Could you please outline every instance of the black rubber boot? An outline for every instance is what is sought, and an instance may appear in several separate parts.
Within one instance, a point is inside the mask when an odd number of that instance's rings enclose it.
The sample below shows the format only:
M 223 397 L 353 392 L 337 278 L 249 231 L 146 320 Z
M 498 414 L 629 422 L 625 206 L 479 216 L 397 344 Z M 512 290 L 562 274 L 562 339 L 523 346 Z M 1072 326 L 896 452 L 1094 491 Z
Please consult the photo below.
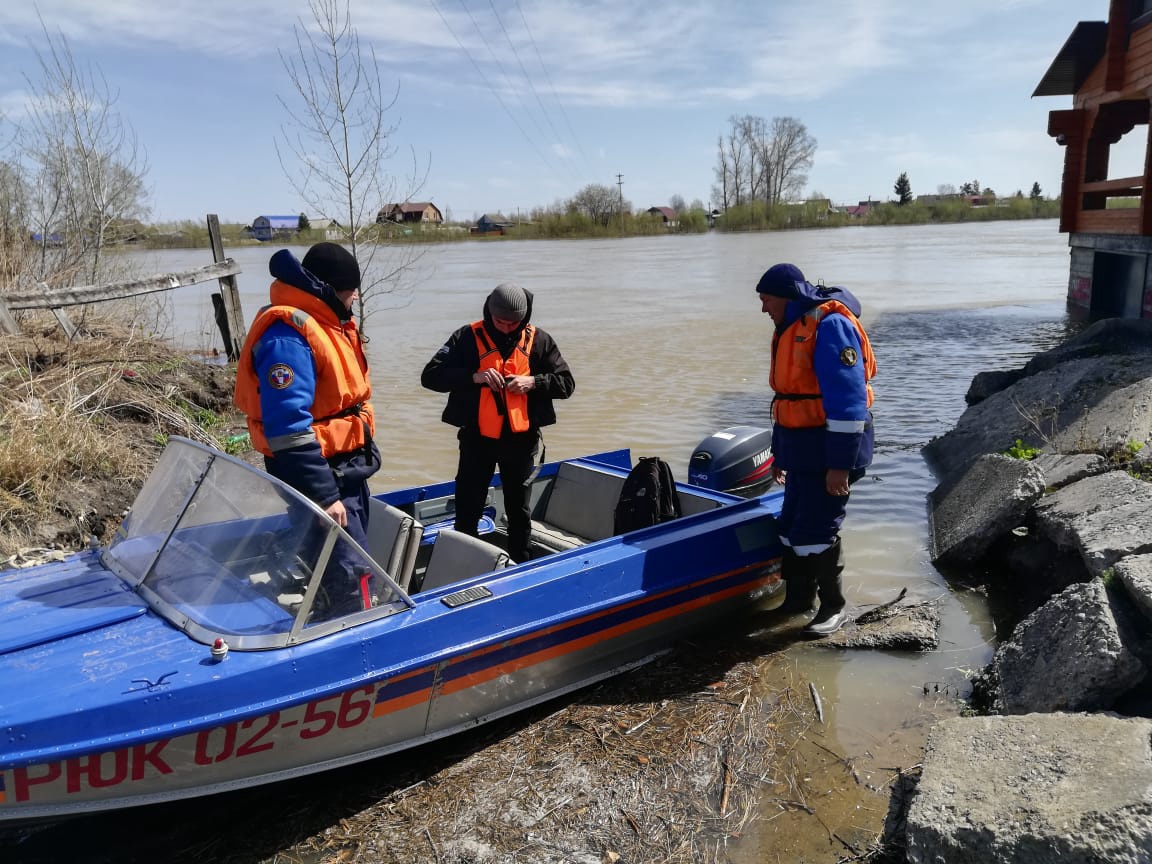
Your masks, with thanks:
M 841 574 L 844 568 L 841 540 L 837 537 L 832 546 L 810 559 L 813 563 L 820 601 L 820 605 L 815 617 L 804 629 L 803 635 L 814 638 L 823 638 L 838 632 L 847 620 L 846 601 L 843 595 Z
M 817 588 L 815 573 L 811 565 L 813 557 L 799 557 L 790 548 L 786 548 L 782 563 L 782 577 L 786 585 L 784 602 L 775 610 L 786 615 L 802 614 L 810 614 L 815 605 Z

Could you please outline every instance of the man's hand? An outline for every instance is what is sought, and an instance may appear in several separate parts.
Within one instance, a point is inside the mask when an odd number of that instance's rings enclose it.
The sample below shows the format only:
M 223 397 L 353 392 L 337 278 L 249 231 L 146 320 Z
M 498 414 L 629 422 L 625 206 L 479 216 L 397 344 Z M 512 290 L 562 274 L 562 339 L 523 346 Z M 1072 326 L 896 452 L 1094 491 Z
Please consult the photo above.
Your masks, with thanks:
M 488 386 L 492 389 L 498 391 L 504 389 L 505 385 L 504 376 L 495 369 L 489 368 L 473 373 L 472 379 L 474 383 Z
M 526 393 L 534 388 L 535 380 L 535 376 L 529 375 L 514 376 L 505 380 L 504 384 L 508 391 L 514 393 Z
M 849 495 L 849 471 L 844 469 L 828 469 L 826 473 L 826 490 L 828 494 L 832 496 L 843 497 Z
M 772 477 L 775 483 L 782 486 L 786 481 L 786 470 L 785 470 L 774 467 L 772 469 Z
M 342 527 L 347 527 L 348 522 L 346 509 L 341 500 L 338 499 L 326 508 L 325 511 L 336 523 Z

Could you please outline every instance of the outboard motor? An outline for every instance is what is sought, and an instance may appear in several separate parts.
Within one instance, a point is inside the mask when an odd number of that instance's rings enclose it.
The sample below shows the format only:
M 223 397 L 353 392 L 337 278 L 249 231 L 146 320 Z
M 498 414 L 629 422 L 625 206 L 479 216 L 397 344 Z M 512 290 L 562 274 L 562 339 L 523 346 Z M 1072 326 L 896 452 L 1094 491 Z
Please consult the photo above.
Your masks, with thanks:
M 740 425 L 726 428 L 711 435 L 698 445 L 689 462 L 689 482 L 709 489 L 751 496 L 762 493 L 772 482 L 771 429 Z

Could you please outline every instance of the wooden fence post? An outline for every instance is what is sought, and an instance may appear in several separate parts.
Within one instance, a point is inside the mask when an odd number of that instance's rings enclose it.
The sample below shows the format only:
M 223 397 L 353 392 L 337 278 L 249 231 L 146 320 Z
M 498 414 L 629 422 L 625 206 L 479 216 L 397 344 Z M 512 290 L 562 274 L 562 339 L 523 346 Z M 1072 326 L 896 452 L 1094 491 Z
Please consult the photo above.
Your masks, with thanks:
M 20 328 L 4 299 L 0 296 L 0 334 L 7 335 L 18 335 L 20 332 Z
M 239 359 L 241 349 L 246 337 L 246 332 L 239 294 L 234 275 L 230 275 L 219 278 L 220 294 L 224 315 L 218 317 L 228 359 L 233 362 Z M 218 263 L 225 260 L 218 218 L 217 214 L 208 214 L 207 218 L 208 230 L 214 261 Z

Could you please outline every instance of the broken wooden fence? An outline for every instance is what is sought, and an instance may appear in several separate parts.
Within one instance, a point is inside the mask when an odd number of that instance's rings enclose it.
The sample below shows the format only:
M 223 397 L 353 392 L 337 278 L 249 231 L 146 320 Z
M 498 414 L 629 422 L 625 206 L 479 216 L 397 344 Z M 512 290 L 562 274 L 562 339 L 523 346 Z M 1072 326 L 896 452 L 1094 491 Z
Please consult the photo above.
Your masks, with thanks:
M 209 216 L 209 231 L 216 263 L 181 272 L 162 274 L 123 282 L 66 288 L 52 288 L 41 282 L 33 291 L 8 293 L 0 297 L 0 334 L 15 335 L 21 331 L 11 312 L 38 309 L 49 309 L 71 339 L 77 330 L 63 309 L 67 307 L 111 300 L 122 300 L 157 292 L 166 291 L 218 279 L 221 291 L 213 296 L 217 324 L 221 331 L 229 360 L 236 361 L 245 338 L 245 328 L 235 276 L 242 271 L 233 259 L 224 257 L 219 239 L 219 228 L 215 216 Z

